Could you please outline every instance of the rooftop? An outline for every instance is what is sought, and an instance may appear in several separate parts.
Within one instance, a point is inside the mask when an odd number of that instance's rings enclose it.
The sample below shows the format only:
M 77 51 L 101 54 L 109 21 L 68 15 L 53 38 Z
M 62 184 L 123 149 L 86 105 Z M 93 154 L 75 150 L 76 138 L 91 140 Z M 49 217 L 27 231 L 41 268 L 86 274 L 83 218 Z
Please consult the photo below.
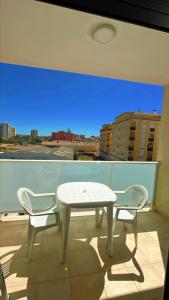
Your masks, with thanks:
M 105 249 L 106 243 L 106 217 L 104 220 L 101 228 L 95 228 L 94 216 L 90 215 L 74 216 L 71 218 L 68 254 L 68 265 L 66 267 L 60 263 L 61 243 L 60 235 L 57 228 L 52 228 L 37 234 L 32 254 L 32 258 L 30 263 L 25 262 L 25 245 L 27 230 L 27 221 L 25 217 L 22 219 L 14 217 L 2 217 L 0 225 L 0 256 L 6 280 L 7 289 L 10 296 L 10 300 L 18 299 L 41 300 L 45 299 L 74 300 L 96 300 L 100 299 L 127 300 L 160 300 L 162 296 L 162 290 L 167 252 L 167 248 L 169 243 L 168 230 L 169 222 L 153 211 L 146 211 L 139 213 L 138 222 L 138 248 L 135 253 L 134 247 L 135 247 L 133 234 L 129 225 L 126 234 L 121 223 L 118 224 L 116 230 L 114 238 L 115 253 L 112 259 L 108 257 Z

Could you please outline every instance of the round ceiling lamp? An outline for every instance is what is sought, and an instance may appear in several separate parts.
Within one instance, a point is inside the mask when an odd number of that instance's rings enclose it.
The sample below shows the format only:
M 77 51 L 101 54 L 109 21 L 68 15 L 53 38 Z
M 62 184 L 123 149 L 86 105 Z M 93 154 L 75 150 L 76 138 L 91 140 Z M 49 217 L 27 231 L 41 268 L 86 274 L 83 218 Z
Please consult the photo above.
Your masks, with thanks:
M 105 44 L 111 42 L 111 40 L 115 37 L 116 33 L 115 27 L 110 24 L 100 24 L 95 26 L 94 26 L 91 31 L 91 35 L 94 41 L 99 42 L 97 43 Z

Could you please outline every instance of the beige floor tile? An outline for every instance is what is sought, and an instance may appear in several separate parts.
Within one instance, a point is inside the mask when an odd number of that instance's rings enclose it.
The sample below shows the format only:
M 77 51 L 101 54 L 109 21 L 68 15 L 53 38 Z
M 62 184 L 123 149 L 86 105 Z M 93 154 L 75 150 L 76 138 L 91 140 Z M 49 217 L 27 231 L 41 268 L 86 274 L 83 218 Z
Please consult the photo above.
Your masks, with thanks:
M 49 299 L 64 300 L 71 300 L 71 294 L 70 283 L 68 279 L 63 279 L 65 280 L 58 280 L 46 282 L 39 283 L 26 286 L 21 284 L 20 285 L 16 285 L 12 287 L 12 292 L 9 287 L 8 291 L 9 295 L 9 300 L 15 300 L 19 299 L 26 300 L 45 300 Z
M 5 224 L 9 222 L 5 222 L 2 224 L 1 222 L 0 231 L 0 240 L 4 242 L 4 246 L 5 246 L 7 242 L 8 245 L 14 245 L 13 246 L 18 244 L 18 242 L 25 240 L 27 232 L 27 224 L 18 224 L 14 222 L 10 222 L 10 224 Z M 10 240 L 10 244 L 9 243 Z
M 22 285 L 17 285 L 13 286 L 11 292 L 8 288 L 9 300 L 33 300 L 37 299 L 38 300 L 37 298 L 36 287 L 35 285 L 30 286 L 26 286 L 21 284 Z
M 83 221 L 83 217 L 78 223 L 75 218 L 74 220 L 73 217 L 72 217 L 70 221 L 69 232 L 70 234 L 75 233 L 82 232 L 86 233 L 86 229 L 84 219 Z
M 135 246 L 133 249 L 133 244 L 131 243 L 126 244 L 128 245 L 123 245 L 120 247 L 119 248 L 118 253 L 121 259 L 126 267 L 133 267 L 137 266 L 138 268 L 142 265 L 150 263 L 149 262 L 145 254 L 140 249 L 140 248 L 135 249 Z
M 83 275 L 101 272 L 102 270 L 102 268 L 98 257 L 96 252 L 94 251 L 92 247 L 90 247 L 90 248 L 86 250 L 74 251 L 70 251 L 69 254 L 69 261 L 68 266 L 70 273 L 70 277 L 78 276 Z
M 150 300 L 154 298 L 155 297 L 161 297 L 161 295 L 163 287 L 163 281 L 160 275 L 159 274 L 151 264 L 147 265 L 145 265 L 141 267 L 143 274 L 143 276 L 144 278 L 142 282 L 136 282 L 136 285 L 138 289 L 142 294 L 144 300 Z M 130 269 L 127 270 L 130 271 Z
M 150 265 L 155 269 L 156 273 L 160 276 L 163 281 L 164 281 L 165 273 L 165 267 L 163 262 L 158 262 Z
M 39 259 L 33 260 L 29 262 L 26 262 L 25 259 L 21 258 L 12 259 L 4 264 L 3 265 L 3 269 L 5 270 L 4 274 L 6 278 L 7 285 L 18 285 L 22 284 L 22 285 L 35 283 L 43 280 L 43 261 L 41 257 Z
M 99 274 L 95 274 L 77 277 L 71 279 L 71 287 L 72 299 L 70 300 L 106 300 L 107 298 L 106 294 L 104 290 L 104 274 L 100 273 Z
M 109 273 L 105 276 L 105 289 L 108 299 L 116 299 L 135 300 L 140 300 L 142 299 L 141 294 L 138 290 L 135 284 L 135 279 L 136 279 L 135 275 L 131 272 L 129 272 L 125 269 L 117 269 L 119 270 L 114 270 Z
M 43 260 L 43 263 L 41 269 L 42 274 L 41 275 L 41 281 L 47 281 L 59 279 L 63 279 L 68 278 L 69 275 L 67 267 L 63 264 L 61 262 L 60 255 L 58 258 L 54 253 L 47 258 Z
M 38 298 L 32 299 L 29 300 L 45 300 L 49 299 L 56 300 L 71 300 L 71 290 L 70 283 L 68 279 L 63 279 L 65 280 L 60 280 L 52 281 L 41 283 L 36 286 L 36 290 L 35 289 L 34 293 L 36 292 L 36 297 Z
M 149 263 L 161 262 L 163 260 L 160 244 L 158 241 L 157 243 L 155 242 L 153 243 L 145 242 L 142 247 L 141 250 L 145 256 Z
M 75 234 L 71 234 L 69 235 L 68 244 L 68 251 L 71 250 L 84 250 L 89 248 L 90 247 L 90 243 L 92 239 L 93 238 L 86 235 L 87 234 L 81 235 L 83 234 L 79 235 L 78 233 L 73 233 Z

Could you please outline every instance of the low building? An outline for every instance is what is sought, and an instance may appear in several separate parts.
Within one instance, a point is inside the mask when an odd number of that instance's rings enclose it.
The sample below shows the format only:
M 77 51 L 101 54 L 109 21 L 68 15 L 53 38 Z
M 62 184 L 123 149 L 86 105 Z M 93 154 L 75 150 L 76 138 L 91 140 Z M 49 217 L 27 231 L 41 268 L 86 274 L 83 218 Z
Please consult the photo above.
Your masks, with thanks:
M 72 142 L 74 138 L 74 134 L 70 132 L 60 131 L 56 132 L 52 132 L 52 140 L 55 141 L 53 140 L 59 141 L 63 141 Z

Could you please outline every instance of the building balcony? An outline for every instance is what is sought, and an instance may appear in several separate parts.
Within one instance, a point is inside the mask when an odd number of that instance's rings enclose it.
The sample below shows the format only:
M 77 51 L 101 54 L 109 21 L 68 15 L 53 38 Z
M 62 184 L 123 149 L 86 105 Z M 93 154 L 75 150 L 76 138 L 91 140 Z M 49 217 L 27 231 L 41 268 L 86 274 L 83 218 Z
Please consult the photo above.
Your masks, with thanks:
M 169 242 L 168 235 L 169 222 L 150 208 L 154 199 L 154 195 L 157 167 L 158 163 L 136 162 L 109 162 L 59 161 L 23 161 L 5 160 L 0 162 L 0 172 L 3 176 L 0 182 L 1 215 L 0 228 L 0 258 L 3 268 L 8 293 L 11 299 L 26 299 L 33 300 L 54 299 L 55 295 L 58 300 L 100 299 L 104 300 L 113 299 L 119 300 L 136 299 L 145 300 L 160 299 L 162 295 L 167 252 Z M 26 186 L 30 188 L 35 192 L 55 192 L 58 185 L 70 181 L 94 181 L 106 184 L 114 190 L 121 190 L 128 185 L 139 183 L 145 185 L 149 192 L 148 206 L 138 216 L 138 248 L 136 252 L 133 233 L 129 224 L 125 232 L 120 222 L 117 226 L 114 237 L 115 255 L 111 258 L 107 256 L 106 247 L 106 217 L 101 228 L 95 228 L 94 211 L 76 211 L 72 213 L 69 236 L 68 257 L 68 266 L 60 265 L 61 251 L 61 241 L 60 234 L 57 228 L 52 228 L 37 234 L 30 263 L 25 261 L 25 245 L 27 233 L 27 216 L 15 216 L 21 208 L 16 197 L 16 192 L 19 187 Z M 9 212 L 15 213 L 4 216 Z

